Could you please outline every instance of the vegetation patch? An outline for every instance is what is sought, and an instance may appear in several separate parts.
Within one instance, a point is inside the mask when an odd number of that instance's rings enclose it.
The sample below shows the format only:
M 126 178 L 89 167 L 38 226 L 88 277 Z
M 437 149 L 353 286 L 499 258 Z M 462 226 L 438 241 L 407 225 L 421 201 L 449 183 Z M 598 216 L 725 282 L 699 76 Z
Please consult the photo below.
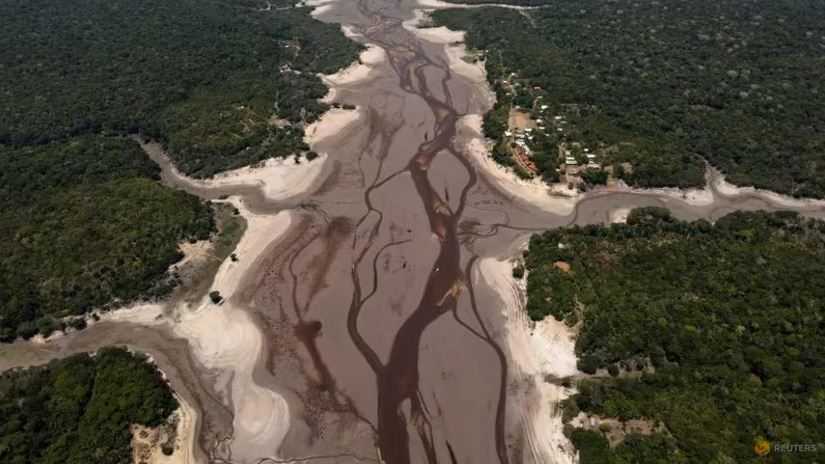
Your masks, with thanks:
M 168 267 L 182 257 L 177 246 L 180 241 L 208 239 L 214 228 L 211 208 L 194 196 L 164 187 L 156 179 L 160 171 L 145 155 L 136 142 L 126 139 L 86 136 L 59 143 L 23 148 L 0 147 L 4 168 L 0 173 L 0 287 L 0 340 L 8 342 L 19 336 L 27 338 L 39 332 L 47 335 L 61 326 L 56 319 L 85 313 L 91 309 L 111 303 L 165 295 L 174 283 L 166 278 Z
M 704 159 L 723 171 L 735 185 L 751 185 L 799 197 L 825 197 L 825 86 L 825 8 L 815 0 L 753 0 L 641 1 L 564 0 L 552 2 L 548 7 L 522 11 L 500 8 L 441 10 L 432 14 L 435 24 L 466 31 L 468 47 L 485 51 L 485 67 L 500 101 L 485 119 L 485 133 L 501 143 L 510 104 L 534 110 L 546 104 L 548 114 L 564 117 L 568 124 L 555 130 L 560 143 L 579 143 L 591 148 L 605 167 L 629 163 L 632 169 L 614 175 L 637 187 L 694 187 L 704 185 Z M 539 168 L 548 162 L 542 148 L 543 158 L 535 161 Z M 497 159 L 506 160 L 500 150 L 493 152 Z M 506 3 L 533 4 L 518 0 Z M 546 171 L 553 177 L 551 164 Z
M 535 320 L 550 316 L 581 326 L 576 346 L 581 371 L 598 376 L 579 383 L 579 393 L 563 406 L 566 421 L 581 413 L 626 421 L 641 419 L 650 420 L 657 431 L 649 435 L 629 434 L 619 446 L 610 447 L 603 433 L 596 430 L 572 431 L 571 437 L 582 452 L 582 463 L 665 462 L 669 463 L 812 462 L 825 458 L 822 446 L 803 455 L 778 453 L 759 460 L 752 447 L 760 437 L 774 443 L 820 443 L 825 430 L 825 288 L 820 281 L 825 269 L 825 222 L 802 218 L 794 213 L 733 213 L 712 224 L 705 221 L 685 222 L 674 219 L 665 209 L 647 208 L 632 210 L 626 225 L 575 227 L 550 231 L 532 237 L 527 258 L 529 315 Z M 559 270 L 557 262 L 570 263 L 570 272 Z
M 298 7 L 287 1 L 261 2 L 249 0 L 184 0 L 172 2 L 160 0 L 70 0 L 66 2 L 13 0 L 0 3 L 0 82 L 5 83 L 0 96 L 0 144 L 22 145 L 39 144 L 78 135 L 111 131 L 119 133 L 141 132 L 162 142 L 181 171 L 200 178 L 275 156 L 285 156 L 307 148 L 303 142 L 303 123 L 315 120 L 327 107 L 318 101 L 328 90 L 316 74 L 333 72 L 356 60 L 360 46 L 344 37 L 338 26 L 319 22 L 309 16 L 310 8 Z M 273 124 L 273 120 L 286 120 L 289 124 Z
M 317 73 L 332 73 L 355 60 L 361 47 L 344 37 L 339 27 L 314 20 L 309 9 L 285 0 L 257 1 L 69 0 L 65 2 L 13 0 L 0 4 L 0 156 L 0 255 L 0 342 L 62 328 L 61 317 L 81 314 L 95 307 L 166 295 L 177 279 L 166 274 L 169 266 L 180 258 L 179 241 L 208 239 L 215 228 L 211 209 L 191 195 L 160 186 L 158 169 L 125 134 L 139 133 L 163 142 L 177 166 L 188 175 L 203 177 L 270 158 L 305 151 L 303 124 L 314 121 L 328 107 L 317 100 L 328 92 Z M 224 258 L 243 226 L 231 220 L 215 252 Z
M 40 464 L 53 463 L 76 464 L 119 464 L 131 461 L 131 440 L 130 425 L 139 424 L 154 427 L 164 422 L 177 407 L 177 403 L 159 372 L 141 355 L 136 355 L 122 349 L 111 348 L 102 350 L 93 355 L 82 354 L 51 362 L 46 366 L 7 372 L 0 375 L 0 451 L 0 462 L 11 464 Z

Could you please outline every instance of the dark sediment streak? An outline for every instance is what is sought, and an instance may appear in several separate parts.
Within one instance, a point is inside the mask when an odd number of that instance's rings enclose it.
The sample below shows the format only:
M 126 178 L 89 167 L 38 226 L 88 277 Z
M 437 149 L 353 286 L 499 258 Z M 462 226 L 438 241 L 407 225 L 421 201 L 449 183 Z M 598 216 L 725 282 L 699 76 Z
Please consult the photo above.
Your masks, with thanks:
M 478 84 L 452 72 L 443 45 L 430 44 L 403 27 L 402 21 L 412 17 L 411 4 L 361 0 L 357 3 L 333 3 L 321 19 L 350 24 L 362 40 L 383 48 L 388 62 L 378 66 L 369 80 L 336 87 L 336 102 L 357 105 L 362 114 L 361 124 L 312 148 L 331 154 L 321 186 L 296 198 L 271 203 L 252 187 L 194 190 L 207 199 L 226 194 L 240 194 L 249 208 L 263 215 L 293 208 L 295 219 L 289 231 L 259 257 L 259 262 L 234 297 L 262 329 L 265 346 L 254 381 L 283 395 L 290 405 L 291 427 L 277 458 L 262 456 L 257 460 L 242 460 L 232 455 L 232 413 L 225 399 L 212 392 L 213 374 L 197 364 L 186 341 L 161 328 L 106 323 L 47 347 L 31 347 L 27 364 L 111 344 L 126 344 L 151 353 L 178 390 L 203 418 L 199 443 L 212 462 L 287 462 L 312 457 L 317 462 L 384 461 L 388 463 L 521 463 L 522 424 L 510 416 L 527 405 L 510 403 L 506 386 L 518 382 L 503 343 L 500 309 L 472 274 L 480 258 L 512 256 L 527 234 L 556 226 L 605 222 L 613 209 L 640 206 L 668 206 L 680 219 L 713 218 L 735 209 L 786 209 L 755 193 L 728 198 L 719 194 L 712 205 L 694 207 L 665 195 L 603 192 L 586 195 L 569 215 L 547 213 L 503 192 L 462 149 L 456 128 L 465 113 L 479 114 L 488 109 L 480 100 Z M 813 206 L 800 209 L 806 214 L 823 217 L 823 207 Z M 166 164 L 164 179 L 175 186 L 176 180 Z

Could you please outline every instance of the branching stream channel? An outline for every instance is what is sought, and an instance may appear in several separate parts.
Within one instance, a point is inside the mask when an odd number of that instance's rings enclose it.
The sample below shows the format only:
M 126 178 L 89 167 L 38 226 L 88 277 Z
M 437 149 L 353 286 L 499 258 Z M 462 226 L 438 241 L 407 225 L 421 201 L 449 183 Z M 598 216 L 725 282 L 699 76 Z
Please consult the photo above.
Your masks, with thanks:
M 164 169 L 163 181 L 210 199 L 229 196 L 250 224 L 237 249 L 239 263 L 223 262 L 211 286 L 225 297 L 223 304 L 182 299 L 115 312 L 90 328 L 42 344 L 22 342 L 2 347 L 0 369 L 40 364 L 54 358 L 111 345 L 126 345 L 152 356 L 180 398 L 197 416 L 191 455 L 196 462 L 237 463 L 326 462 L 459 463 L 573 462 L 568 449 L 558 442 L 542 443 L 534 429 L 535 405 L 545 400 L 536 384 L 545 380 L 524 370 L 510 348 L 513 324 L 528 324 L 520 312 L 521 294 L 512 280 L 489 277 L 482 263 L 507 261 L 519 254 L 531 233 L 565 225 L 607 222 L 614 211 L 641 206 L 665 206 L 681 219 L 714 218 L 740 209 L 792 209 L 823 218 L 823 204 L 810 202 L 792 204 L 774 195 L 753 192 L 724 194 L 711 187 L 712 201 L 699 204 L 660 192 L 595 192 L 572 199 L 551 199 L 541 205 L 518 193 L 522 187 L 470 147 L 480 139 L 479 118 L 493 104 L 481 67 L 456 59 L 454 39 L 415 29 L 415 2 L 374 0 L 323 3 L 314 13 L 319 20 L 342 24 L 350 37 L 370 47 L 369 72 L 358 78 L 329 79 L 333 102 L 356 106 L 344 127 L 312 142 L 312 149 L 327 155 L 312 163 L 324 163 L 314 182 L 299 191 L 269 195 L 258 186 L 198 183 L 180 176 L 158 150 L 148 150 Z

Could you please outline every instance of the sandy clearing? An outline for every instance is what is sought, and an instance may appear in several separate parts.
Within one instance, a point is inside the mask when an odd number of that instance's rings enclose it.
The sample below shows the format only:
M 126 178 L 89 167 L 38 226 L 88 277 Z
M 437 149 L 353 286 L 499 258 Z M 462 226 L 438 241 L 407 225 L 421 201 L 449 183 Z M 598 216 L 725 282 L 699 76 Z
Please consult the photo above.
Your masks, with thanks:
M 483 258 L 479 262 L 474 279 L 482 278 L 491 288 L 497 289 L 502 302 L 502 314 L 505 321 L 506 346 L 515 378 L 522 378 L 531 383 L 531 389 L 515 400 L 525 402 L 519 407 L 528 445 L 525 451 L 531 453 L 536 463 L 574 463 L 575 450 L 571 442 L 564 436 L 561 413 L 558 404 L 576 391 L 543 380 L 546 376 L 565 377 L 577 374 L 574 346 L 574 330 L 551 317 L 537 323 L 529 321 L 523 306 L 525 299 L 523 283 L 519 284 L 512 277 L 513 263 L 495 258 Z M 531 398 L 539 399 L 536 405 Z
M 174 435 L 173 451 L 171 455 L 163 454 L 162 445 L 167 439 L 166 426 L 151 428 L 136 424 L 130 427 L 132 434 L 133 464 L 195 464 L 195 425 L 198 413 L 184 400 L 180 396 L 174 395 L 180 406 L 172 414 L 171 418 L 176 424 Z
M 202 261 L 207 259 L 212 255 L 213 243 L 209 240 L 203 240 L 192 243 L 185 241 L 178 244 L 178 250 L 185 256 L 171 267 L 175 268 L 179 268 L 188 263 L 195 261 Z
M 618 208 L 610 211 L 609 215 L 610 223 L 626 224 L 629 214 L 632 209 L 630 208 Z
M 177 397 L 179 408 L 176 412 L 178 418 L 177 435 L 180 445 L 172 455 L 169 460 L 157 462 L 157 464 L 194 464 L 196 460 L 195 445 L 197 438 L 195 434 L 198 417 L 197 411 L 182 398 Z

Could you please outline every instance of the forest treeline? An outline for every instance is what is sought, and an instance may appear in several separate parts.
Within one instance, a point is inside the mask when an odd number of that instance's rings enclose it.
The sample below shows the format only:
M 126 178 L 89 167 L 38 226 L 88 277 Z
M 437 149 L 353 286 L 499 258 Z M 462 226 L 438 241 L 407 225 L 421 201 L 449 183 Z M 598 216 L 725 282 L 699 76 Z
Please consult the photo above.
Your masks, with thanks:
M 39 332 L 46 335 L 63 326 L 59 319 L 117 302 L 124 303 L 137 299 L 165 295 L 173 284 L 166 272 L 168 267 L 182 257 L 177 244 L 182 241 L 207 239 L 215 229 L 211 207 L 194 196 L 162 186 L 158 181 L 160 169 L 143 152 L 137 143 L 128 139 L 84 135 L 69 141 L 20 148 L 0 147 L 3 168 L 0 172 L 0 279 L 0 341 L 9 342 L 19 336 L 27 338 Z
M 629 434 L 621 445 L 611 448 L 600 430 L 567 430 L 582 455 L 582 463 L 793 463 L 823 461 L 825 448 L 803 453 L 773 453 L 761 459 L 753 451 L 754 440 L 765 439 L 773 443 L 819 444 L 825 434 L 825 284 L 825 222 L 800 217 L 795 213 L 740 212 L 727 215 L 713 224 L 706 221 L 685 222 L 674 219 L 666 209 L 646 208 L 632 211 L 626 225 L 574 227 L 550 231 L 532 237 L 526 259 L 529 316 L 538 320 L 550 315 L 571 324 L 581 323 L 576 343 L 580 371 L 605 375 L 580 382 L 578 394 L 564 404 L 565 421 L 581 412 L 621 420 L 646 419 L 659 426 L 652 435 Z
M 159 372 L 143 357 L 118 348 L 102 349 L 93 355 L 81 354 L 54 361 L 45 366 L 6 372 L 0 375 L 0 451 L 0 462 L 8 464 L 121 464 L 131 462 L 131 434 L 128 426 L 135 424 L 157 426 L 165 422 L 177 406 L 177 402 Z
M 644 1 L 558 0 L 549 7 L 520 11 L 502 8 L 440 10 L 433 13 L 434 24 L 467 31 L 468 47 L 485 51 L 487 76 L 494 85 L 505 78 L 522 85 L 513 102 L 529 109 L 538 97 L 570 122 L 564 139 L 604 148 L 606 164 L 629 163 L 633 166 L 622 175 L 629 184 L 642 187 L 669 186 L 684 187 L 704 185 L 704 160 L 721 169 L 732 183 L 759 187 L 799 197 L 825 197 L 825 75 L 825 10 L 819 0 L 748 0 Z
M 316 73 L 331 73 L 355 60 L 360 46 L 344 37 L 339 27 L 312 19 L 309 8 L 295 8 L 290 1 L 218 0 L 193 1 L 129 0 L 12 0 L 0 3 L 0 179 L 0 342 L 49 333 L 67 323 L 82 327 L 84 322 L 60 320 L 99 307 L 164 295 L 174 283 L 165 272 L 179 257 L 178 242 L 208 238 L 215 227 L 210 208 L 192 196 L 160 185 L 158 169 L 126 134 L 139 133 L 163 142 L 178 168 L 191 176 L 203 177 L 275 156 L 284 156 L 305 150 L 303 123 L 315 120 L 327 107 L 318 101 L 328 91 Z
M 344 37 L 339 27 L 312 19 L 309 7 L 294 8 L 287 2 L 275 2 L 277 7 L 263 12 L 268 3 L 245 0 L 184 0 L 172 2 L 160 0 L 70 0 L 64 3 L 47 0 L 11 0 L 0 3 L 0 82 L 4 83 L 0 98 L 0 144 L 23 145 L 38 144 L 78 135 L 103 132 L 142 133 L 164 143 L 179 168 L 190 176 L 203 177 L 275 156 L 285 156 L 304 149 L 302 121 L 314 121 L 327 107 L 318 101 L 328 91 L 316 73 L 331 73 L 356 60 L 360 46 Z

